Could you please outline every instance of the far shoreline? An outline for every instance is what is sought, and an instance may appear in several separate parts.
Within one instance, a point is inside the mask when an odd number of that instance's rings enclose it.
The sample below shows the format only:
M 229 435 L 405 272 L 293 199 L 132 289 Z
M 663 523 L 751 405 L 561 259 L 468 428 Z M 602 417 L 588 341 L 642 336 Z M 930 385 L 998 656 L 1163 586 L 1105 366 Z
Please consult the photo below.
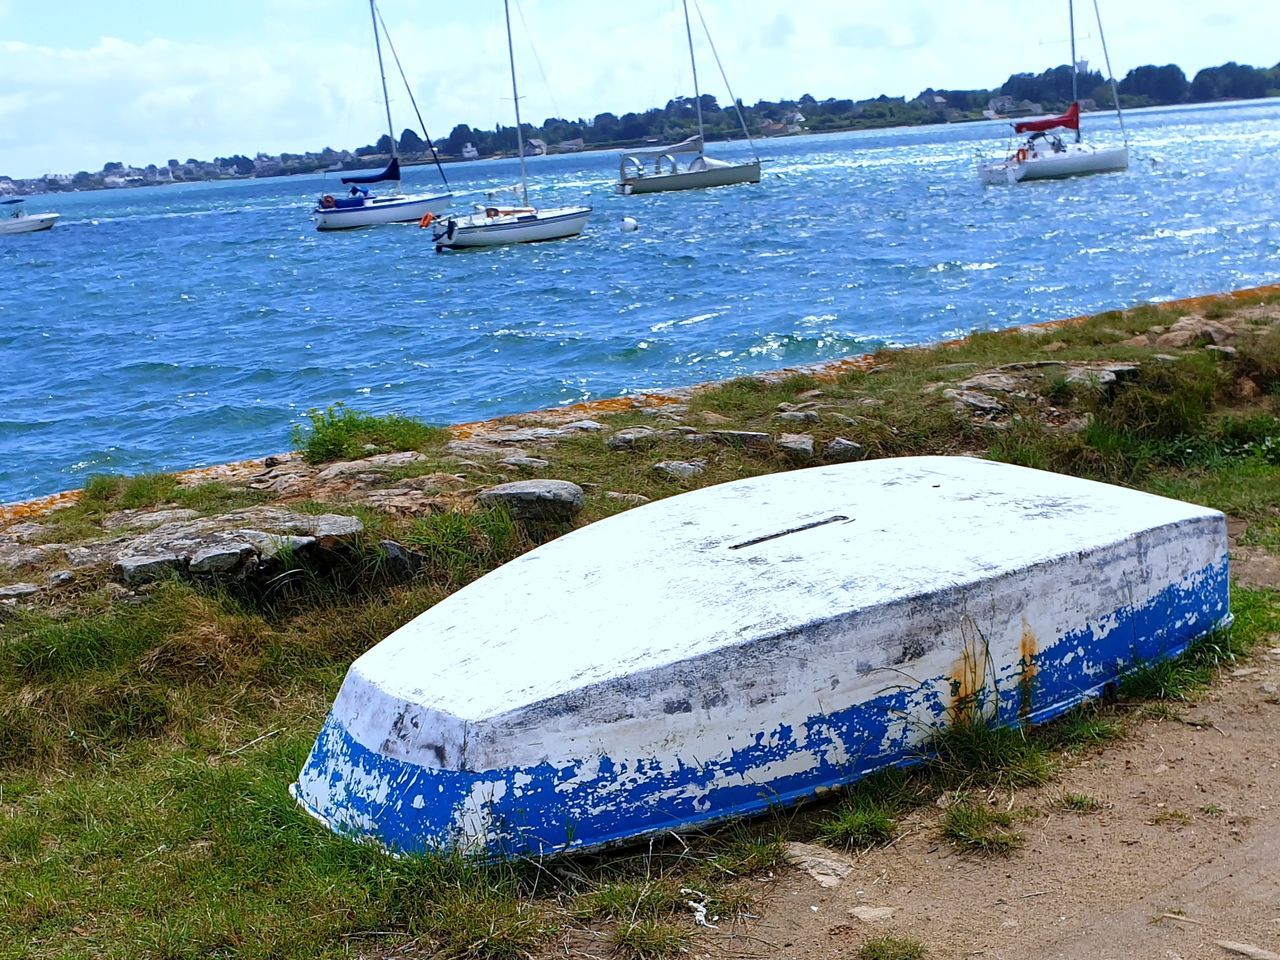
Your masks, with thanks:
M 688 386 L 628 395 L 600 398 L 552 408 L 514 413 L 488 419 L 444 426 L 457 439 L 465 439 L 477 433 L 528 418 L 536 418 L 543 422 L 568 422 L 601 415 L 682 403 L 691 394 L 719 385 L 726 381 L 709 381 Z M 1280 295 L 1280 282 L 1153 303 L 1138 303 L 1112 308 L 1121 311 L 1151 304 L 1166 309 L 1201 310 L 1217 300 L 1241 300 Z M 18 501 L 0 503 L 0 525 L 43 515 L 78 502 L 82 490 L 72 489 Z M 831 380 L 848 371 L 867 368 L 874 363 L 874 354 L 860 354 L 834 360 L 749 374 L 743 377 L 769 380 L 802 372 L 819 380 Z M 280 452 L 242 460 L 166 472 L 178 478 L 201 481 L 240 479 L 261 471 L 267 458 L 284 455 Z M 1039 330 L 1071 325 L 1085 321 L 1089 315 L 1071 317 L 1012 327 L 1005 330 Z M 963 342 L 967 337 L 919 346 L 930 347 Z

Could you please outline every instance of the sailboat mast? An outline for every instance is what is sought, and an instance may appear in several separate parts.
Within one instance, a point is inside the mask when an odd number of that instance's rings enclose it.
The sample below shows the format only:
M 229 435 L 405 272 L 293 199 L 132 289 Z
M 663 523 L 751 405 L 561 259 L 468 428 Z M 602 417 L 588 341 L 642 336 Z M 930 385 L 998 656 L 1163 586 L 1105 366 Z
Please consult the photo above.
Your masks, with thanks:
M 515 65 L 510 14 L 510 0 L 504 0 L 509 56 L 515 113 L 522 192 L 522 201 L 524 206 L 529 206 L 527 176 L 522 133 Z
M 1072 102 L 1078 104 L 1078 72 L 1076 46 L 1076 38 L 1074 26 L 1074 5 L 1073 0 L 1068 0 L 1070 40 L 1071 50 Z M 1079 127 L 1077 123 L 1076 134 L 1076 143 L 1080 142 L 1081 138 Z
M 705 138 L 703 117 L 695 56 L 694 52 L 690 20 L 688 8 L 688 0 L 682 0 L 686 29 L 695 93 L 695 98 L 700 144 L 700 151 L 705 145 Z
M 370 0 L 370 10 L 374 33 L 375 43 L 381 81 L 390 145 L 391 159 L 396 159 L 398 155 L 395 135 L 390 112 L 386 78 L 381 51 L 379 26 L 375 0 Z

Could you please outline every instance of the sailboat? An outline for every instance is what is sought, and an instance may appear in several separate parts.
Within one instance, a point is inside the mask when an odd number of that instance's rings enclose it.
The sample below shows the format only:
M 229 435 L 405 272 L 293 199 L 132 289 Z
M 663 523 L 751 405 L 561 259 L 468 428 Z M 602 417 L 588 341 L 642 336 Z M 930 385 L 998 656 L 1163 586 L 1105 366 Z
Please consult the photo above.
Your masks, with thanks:
M 27 214 L 23 206 L 24 202 L 23 198 L 0 199 L 0 220 L 0 235 L 36 232 L 51 229 L 56 221 L 60 218 L 60 214 L 53 212 Z
M 444 250 L 571 238 L 581 233 L 592 211 L 592 207 L 572 206 L 539 209 L 529 204 L 528 181 L 521 121 L 510 13 L 510 0 L 504 0 L 509 59 L 514 102 L 521 184 L 521 207 L 481 206 L 473 214 L 434 222 L 433 237 L 437 254 Z M 423 227 L 432 222 L 424 218 Z
M 699 134 L 676 145 L 625 155 L 620 160 L 618 183 L 614 187 L 618 194 L 627 195 L 724 186 L 742 183 L 758 183 L 760 179 L 760 162 L 758 156 L 752 162 L 735 164 L 709 157 L 705 152 L 705 133 L 701 99 L 688 5 L 688 0 L 682 0 L 694 87 Z M 733 98 L 740 122 L 748 143 L 754 147 L 737 99 Z M 676 157 L 694 153 L 693 158 L 682 171 Z M 720 68 L 727 87 L 729 83 Z
M 433 195 L 405 195 L 398 192 L 386 195 L 371 194 L 367 185 L 392 181 L 398 187 L 401 178 L 399 157 L 392 120 L 380 39 L 379 17 L 374 0 L 369 0 L 369 4 L 390 143 L 390 161 L 385 169 L 370 174 L 355 174 L 341 178 L 341 183 L 351 189 L 344 195 L 326 194 L 319 198 L 312 213 L 318 231 L 337 230 L 401 222 L 420 222 L 424 217 L 444 212 L 452 204 L 452 194 L 447 192 Z M 447 189 L 447 181 L 437 158 L 436 163 Z
M 1119 146 L 1101 146 L 1083 142 L 1080 129 L 1080 113 L 1073 2 L 1068 0 L 1072 66 L 1072 103 L 1064 114 L 1013 123 L 1013 131 L 1016 136 L 1027 136 L 1004 161 L 980 165 L 979 174 L 984 185 L 998 185 L 1120 171 L 1128 169 L 1129 153 L 1117 91 L 1098 12 L 1098 25 L 1117 115 L 1125 142 Z M 1074 131 L 1074 141 L 1065 141 L 1060 131 Z

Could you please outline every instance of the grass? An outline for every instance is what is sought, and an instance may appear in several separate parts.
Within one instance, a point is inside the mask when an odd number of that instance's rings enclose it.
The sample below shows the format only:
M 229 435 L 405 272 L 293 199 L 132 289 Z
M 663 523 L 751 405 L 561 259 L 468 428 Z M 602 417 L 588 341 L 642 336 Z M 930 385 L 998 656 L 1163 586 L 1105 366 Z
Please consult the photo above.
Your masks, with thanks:
M 1061 795 L 1057 805 L 1066 810 L 1077 813 L 1091 813 L 1100 811 L 1103 807 L 1102 802 L 1091 796 L 1076 792 L 1068 792 Z
M 943 835 L 953 846 L 962 851 L 988 855 L 1008 855 L 1021 846 L 1025 838 L 1013 829 L 1012 813 L 994 808 L 985 803 L 972 800 L 961 794 L 947 808 L 943 818 Z
M 429 426 L 416 419 L 398 414 L 374 415 L 350 409 L 340 402 L 322 410 L 311 410 L 306 415 L 308 423 L 294 428 L 293 441 L 308 463 L 316 464 L 339 460 L 354 460 L 376 453 L 422 450 L 443 443 L 448 437 L 448 431 L 441 428 Z
M 928 955 L 925 947 L 917 941 L 907 938 L 884 936 L 867 941 L 859 949 L 857 954 L 858 960 L 921 960 Z
M 357 512 L 371 541 L 393 538 L 426 557 L 417 577 L 406 583 L 381 574 L 375 550 L 343 581 L 315 580 L 288 598 L 254 598 L 163 582 L 129 605 L 110 603 L 88 583 L 62 606 L 8 613 L 0 624 L 0 960 L 60 957 L 289 959 L 394 953 L 400 945 L 447 957 L 512 958 L 550 952 L 565 931 L 588 925 L 620 956 L 669 957 L 695 951 L 697 931 L 682 888 L 701 892 L 712 916 L 738 917 L 765 888 L 757 878 L 784 867 L 786 840 L 813 839 L 853 849 L 891 842 L 907 817 L 964 849 L 1000 855 L 1018 847 L 1017 815 L 983 802 L 988 795 L 1048 783 L 1075 752 L 1101 750 L 1124 734 L 1127 702 L 1164 717 L 1264 638 L 1280 633 L 1280 601 L 1274 591 L 1234 589 L 1232 631 L 1202 641 L 1177 662 L 1147 665 L 1123 684 L 1118 705 L 1084 707 L 1037 731 L 996 727 L 972 712 L 929 743 L 934 759 L 910 771 L 888 770 L 840 791 L 834 802 L 637 849 L 534 865 L 487 865 L 452 857 L 391 858 L 332 836 L 296 808 L 287 794 L 350 662 L 369 647 L 456 589 L 532 546 L 536 537 L 499 512 L 463 510 L 412 520 L 335 504 L 301 503 L 292 510 Z M 687 422 L 711 428 L 780 432 L 778 405 L 816 399 L 819 422 L 801 427 L 821 443 L 838 435 L 863 444 L 872 454 L 982 453 L 1207 503 L 1250 522 L 1245 543 L 1280 548 L 1280 471 L 1272 452 L 1280 406 L 1270 393 L 1242 403 L 1228 388 L 1245 373 L 1266 385 L 1273 344 L 1258 342 L 1233 362 L 1192 355 L 1167 366 L 1117 342 L 1174 316 L 1153 306 L 1044 331 L 980 334 L 960 344 L 879 354 L 879 372 L 848 371 L 834 377 L 738 381 L 695 396 Z M 659 499 L 694 487 L 793 468 L 775 453 L 662 435 L 643 453 L 611 451 L 598 434 L 565 438 L 546 453 L 551 474 L 590 485 L 583 523 L 630 507 L 604 495 L 611 490 Z M 1088 418 L 1093 426 L 1075 434 L 1048 429 L 1036 396 L 1013 404 L 1021 418 L 996 431 L 975 426 L 932 388 L 1008 362 L 1102 358 L 1143 360 L 1136 382 L 1093 390 L 1046 378 L 1043 392 L 1065 416 Z M 46 517 L 43 543 L 98 537 L 107 514 L 165 504 L 206 513 L 262 502 L 266 496 L 223 484 L 187 485 L 171 475 L 91 478 L 80 504 Z M 391 471 L 404 477 L 460 468 L 438 458 L 444 433 L 411 421 L 330 408 L 299 432 L 308 457 L 365 456 L 365 448 L 422 450 L 429 459 Z M 706 457 L 706 472 L 687 482 L 655 475 L 655 460 Z M 863 945 L 860 957 L 923 956 L 920 944 L 883 937 Z M 469 487 L 510 478 L 493 466 L 466 467 Z M 605 418 L 611 426 L 666 423 L 645 412 Z M 1065 793 L 1059 805 L 1086 813 L 1094 798 Z M 945 796 L 950 802 L 940 816 L 930 804 Z

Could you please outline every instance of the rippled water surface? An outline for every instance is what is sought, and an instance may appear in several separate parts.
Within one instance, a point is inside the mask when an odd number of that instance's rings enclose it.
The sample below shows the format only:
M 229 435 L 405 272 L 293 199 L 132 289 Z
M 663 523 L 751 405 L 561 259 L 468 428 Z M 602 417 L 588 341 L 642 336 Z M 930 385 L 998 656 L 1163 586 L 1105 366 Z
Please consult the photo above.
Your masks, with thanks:
M 574 241 L 436 256 L 426 231 L 404 225 L 320 236 L 307 218 L 311 199 L 337 181 L 311 177 L 89 193 L 33 199 L 30 210 L 57 209 L 64 219 L 48 234 L 0 238 L 0 502 L 76 486 L 90 473 L 175 469 L 283 450 L 304 411 L 339 401 L 373 412 L 402 411 L 432 422 L 452 422 L 840 357 L 880 345 L 930 342 L 963 333 L 1280 280 L 1280 230 L 1277 213 L 1280 101 L 1222 107 L 1140 111 L 1126 115 L 1135 160 L 1129 173 L 984 190 L 973 171 L 976 149 L 1003 149 L 1005 124 L 979 124 L 765 141 L 759 149 L 767 164 L 761 185 L 638 197 L 614 197 L 617 153 L 540 158 L 529 163 L 536 203 L 590 201 L 596 210 L 584 236 Z M 463 203 L 515 179 L 515 161 L 486 161 L 446 168 Z M 408 187 L 435 188 L 434 170 L 414 168 Z M 1117 136 L 1112 119 L 1086 118 L 1100 139 Z M 640 221 L 637 233 L 618 229 L 628 214 Z M 716 148 L 725 158 L 746 153 L 741 145 Z

